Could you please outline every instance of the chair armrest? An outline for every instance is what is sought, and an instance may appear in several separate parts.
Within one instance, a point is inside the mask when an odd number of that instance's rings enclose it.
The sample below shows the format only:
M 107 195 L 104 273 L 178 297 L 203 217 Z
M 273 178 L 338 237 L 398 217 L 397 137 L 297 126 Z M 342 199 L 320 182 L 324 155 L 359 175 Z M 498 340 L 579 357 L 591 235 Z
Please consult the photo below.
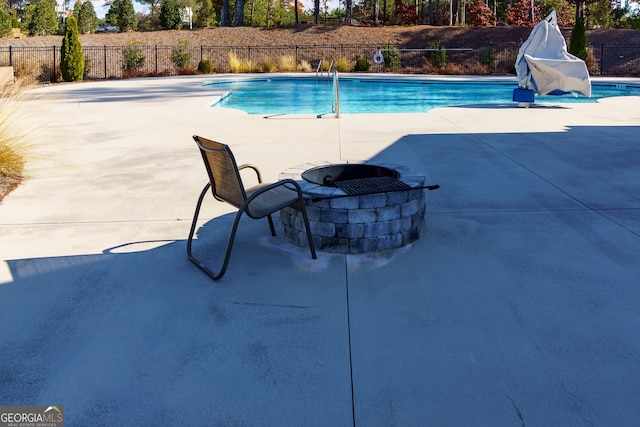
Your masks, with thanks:
M 261 194 L 265 192 L 281 186 L 285 186 L 291 190 L 297 192 L 300 199 L 304 197 L 300 186 L 294 179 L 287 178 L 274 183 L 265 185 L 254 191 L 245 201 L 249 202 L 254 199 Z M 288 187 L 287 184 L 291 185 L 295 188 Z
M 255 171 L 258 181 L 258 183 L 263 183 L 261 174 L 259 170 L 256 165 L 250 164 L 244 164 L 238 166 L 238 171 L 240 171 L 244 169 L 252 169 Z
M 292 179 L 285 179 L 274 183 L 264 185 L 252 191 L 243 204 L 242 210 L 245 210 L 250 217 L 255 218 L 259 218 L 265 216 L 293 203 L 304 203 L 303 193 L 298 183 Z M 258 197 L 279 187 L 285 187 L 289 192 L 293 192 L 290 197 L 282 197 L 282 193 L 280 193 L 281 196 L 275 204 L 256 202 L 259 206 L 257 211 L 252 214 L 250 206 Z

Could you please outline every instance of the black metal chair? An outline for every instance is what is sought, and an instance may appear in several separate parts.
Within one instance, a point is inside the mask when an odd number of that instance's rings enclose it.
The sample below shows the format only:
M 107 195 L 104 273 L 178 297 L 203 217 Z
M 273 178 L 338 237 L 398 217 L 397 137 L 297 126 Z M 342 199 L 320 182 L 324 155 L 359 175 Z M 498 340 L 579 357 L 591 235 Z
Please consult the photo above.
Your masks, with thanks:
M 187 243 L 187 253 L 190 260 L 214 280 L 219 280 L 226 272 L 239 222 L 243 212 L 253 219 L 260 219 L 267 216 L 272 236 L 276 235 L 272 214 L 287 206 L 300 210 L 303 216 L 312 258 L 316 260 L 316 254 L 301 188 L 295 180 L 289 179 L 282 180 L 272 184 L 263 183 L 261 175 L 257 167 L 251 164 L 237 165 L 230 148 L 226 145 L 197 136 L 193 136 L 201 153 L 209 178 L 199 197 Z M 205 264 L 194 257 L 192 253 L 192 243 L 202 202 L 210 187 L 215 199 L 230 204 L 238 209 L 230 234 L 221 270 L 217 273 L 208 268 Z M 245 189 L 239 171 L 247 168 L 253 169 L 257 175 L 258 185 Z

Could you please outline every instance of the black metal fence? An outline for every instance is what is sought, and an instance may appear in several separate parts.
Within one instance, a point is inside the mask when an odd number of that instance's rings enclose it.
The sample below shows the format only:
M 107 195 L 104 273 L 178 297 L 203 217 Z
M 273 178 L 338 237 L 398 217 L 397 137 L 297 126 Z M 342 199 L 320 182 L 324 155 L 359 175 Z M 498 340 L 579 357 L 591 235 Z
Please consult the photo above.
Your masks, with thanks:
M 201 60 L 205 59 L 210 61 L 216 72 L 224 73 L 233 72 L 229 54 L 243 64 L 244 71 L 273 71 L 265 64 L 280 64 L 285 56 L 289 63 L 296 64 L 301 71 L 315 71 L 321 59 L 327 64 L 332 60 L 351 65 L 363 55 L 373 67 L 373 57 L 379 45 L 336 45 L 256 46 L 235 47 L 225 46 L 212 46 L 186 47 L 188 62 L 185 67 L 178 68 L 172 59 L 173 53 L 177 46 L 84 46 L 83 50 L 86 60 L 85 79 L 108 79 L 139 76 L 157 76 L 182 74 L 196 71 Z M 469 74 L 483 74 L 504 75 L 515 74 L 514 66 L 519 46 L 513 43 L 455 47 L 446 47 L 446 60 L 433 64 L 427 57 L 427 51 L 424 47 L 394 46 L 384 46 L 385 70 L 410 73 Z M 45 47 L 0 47 L 0 66 L 12 65 L 17 76 L 28 76 L 41 81 L 60 81 L 60 46 Z M 640 77 L 640 46 L 630 45 L 599 45 L 589 47 L 590 57 L 587 61 L 591 75 Z M 132 54 L 140 58 L 132 69 L 130 62 Z

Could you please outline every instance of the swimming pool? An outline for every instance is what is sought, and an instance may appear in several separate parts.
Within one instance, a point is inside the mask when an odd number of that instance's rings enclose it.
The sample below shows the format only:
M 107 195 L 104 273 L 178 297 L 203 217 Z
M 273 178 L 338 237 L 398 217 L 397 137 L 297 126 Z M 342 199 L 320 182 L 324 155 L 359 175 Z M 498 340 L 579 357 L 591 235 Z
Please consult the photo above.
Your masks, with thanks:
M 437 107 L 476 104 L 513 104 L 512 93 L 517 86 L 515 78 L 439 80 L 435 79 L 355 77 L 341 75 L 339 79 L 341 113 L 353 114 L 362 113 L 392 113 L 423 112 Z M 325 76 L 316 79 L 315 76 L 294 78 L 274 76 L 208 83 L 207 85 L 223 88 L 229 92 L 213 107 L 218 107 L 239 109 L 251 114 L 323 114 L 332 112 L 332 79 Z M 640 95 L 640 84 L 616 83 L 594 83 L 591 99 L 580 95 L 545 96 L 536 98 L 536 103 L 551 103 L 596 102 L 598 98 L 628 95 Z

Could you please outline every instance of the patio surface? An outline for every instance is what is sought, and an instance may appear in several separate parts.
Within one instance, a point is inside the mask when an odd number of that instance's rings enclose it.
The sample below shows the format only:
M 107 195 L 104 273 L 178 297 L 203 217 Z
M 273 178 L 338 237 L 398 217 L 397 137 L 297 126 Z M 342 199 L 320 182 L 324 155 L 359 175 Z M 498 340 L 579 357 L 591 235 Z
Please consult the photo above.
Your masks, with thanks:
M 0 204 L 0 405 L 63 405 L 68 425 L 363 426 L 611 426 L 634 425 L 640 417 L 640 103 L 639 97 L 613 98 L 597 103 L 529 108 L 501 105 L 445 108 L 417 114 L 345 115 L 340 119 L 299 116 L 264 117 L 207 107 L 220 92 L 199 85 L 205 78 L 192 76 L 58 85 L 32 90 L 28 109 L 36 126 L 27 180 Z M 266 221 L 242 220 L 227 275 L 215 283 L 187 260 L 185 243 L 198 194 L 207 178 L 191 135 L 197 134 L 231 144 L 239 163 L 256 163 L 269 181 L 290 166 L 312 160 L 368 159 L 403 164 L 425 173 L 429 184 L 440 184 L 440 190 L 427 193 L 426 231 L 415 244 L 392 253 L 355 256 L 322 253 L 313 261 L 306 250 L 270 236 Z M 214 257 L 223 249 L 233 216 L 229 207 L 208 198 L 194 249 Z

